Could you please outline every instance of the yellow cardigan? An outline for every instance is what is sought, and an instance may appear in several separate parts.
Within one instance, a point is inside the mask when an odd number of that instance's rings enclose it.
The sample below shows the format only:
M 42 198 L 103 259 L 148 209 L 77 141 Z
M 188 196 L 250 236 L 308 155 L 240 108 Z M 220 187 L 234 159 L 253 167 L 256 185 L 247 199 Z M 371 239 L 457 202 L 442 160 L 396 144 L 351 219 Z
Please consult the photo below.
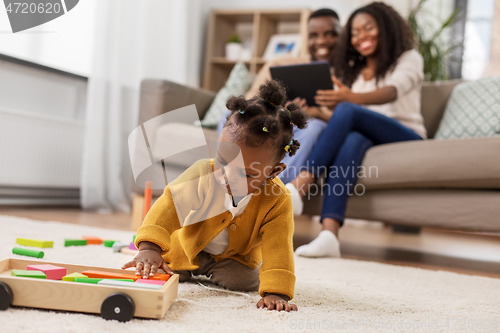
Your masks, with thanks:
M 172 270 L 193 270 L 199 267 L 198 255 L 211 240 L 227 227 L 229 234 L 229 245 L 223 254 L 212 256 L 216 262 L 229 258 L 234 259 L 251 268 L 256 268 L 261 262 L 259 294 L 263 297 L 266 293 L 283 294 L 293 299 L 295 282 L 292 238 L 294 227 L 292 205 L 289 191 L 279 179 L 268 180 L 256 191 L 242 214 L 233 219 L 230 211 L 222 210 L 207 214 L 213 207 L 222 205 L 226 194 L 213 177 L 213 161 L 208 159 L 196 162 L 175 180 L 169 184 L 150 210 L 137 233 L 135 243 L 138 248 L 140 242 L 147 241 L 157 244 L 162 250 L 162 256 Z M 183 220 L 183 228 L 179 222 Z

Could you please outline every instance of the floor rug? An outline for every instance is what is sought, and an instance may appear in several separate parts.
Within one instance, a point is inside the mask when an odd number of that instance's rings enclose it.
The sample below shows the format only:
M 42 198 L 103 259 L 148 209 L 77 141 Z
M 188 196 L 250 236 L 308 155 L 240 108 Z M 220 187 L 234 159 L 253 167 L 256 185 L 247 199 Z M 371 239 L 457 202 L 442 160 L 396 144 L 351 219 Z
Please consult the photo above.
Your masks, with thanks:
M 317 331 L 334 332 L 500 332 L 500 279 L 466 275 L 346 259 L 308 259 L 296 257 L 296 294 L 294 300 L 300 311 L 291 313 L 260 310 L 254 306 L 260 298 L 257 293 L 250 293 L 250 298 L 208 290 L 194 282 L 180 283 L 177 297 L 191 301 L 179 300 L 173 303 L 165 317 L 159 320 L 134 319 L 126 323 L 107 321 L 96 315 L 23 308 L 13 308 L 0 312 L 0 332 L 94 332 L 118 333 L 129 332 L 313 332 Z M 17 237 L 54 240 L 53 249 L 44 249 L 45 256 L 42 260 L 117 268 L 130 259 L 130 255 L 115 253 L 101 245 L 91 245 L 80 247 L 64 247 L 64 239 L 91 236 L 128 242 L 132 239 L 133 233 L 57 222 L 43 222 L 8 216 L 0 216 L 0 259 L 17 256 L 11 253 Z

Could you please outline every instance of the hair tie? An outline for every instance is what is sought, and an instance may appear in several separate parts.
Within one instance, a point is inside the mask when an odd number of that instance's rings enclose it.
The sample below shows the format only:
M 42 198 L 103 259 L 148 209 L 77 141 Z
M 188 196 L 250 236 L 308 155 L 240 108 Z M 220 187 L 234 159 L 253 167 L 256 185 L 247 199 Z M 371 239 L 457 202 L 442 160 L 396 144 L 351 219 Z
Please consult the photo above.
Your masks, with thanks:
M 286 145 L 284 148 L 285 151 L 290 152 L 290 145 Z
M 244 114 L 246 112 L 243 110 L 238 110 L 240 114 Z
M 268 132 L 268 129 L 265 127 L 264 127 L 261 129 L 265 132 Z

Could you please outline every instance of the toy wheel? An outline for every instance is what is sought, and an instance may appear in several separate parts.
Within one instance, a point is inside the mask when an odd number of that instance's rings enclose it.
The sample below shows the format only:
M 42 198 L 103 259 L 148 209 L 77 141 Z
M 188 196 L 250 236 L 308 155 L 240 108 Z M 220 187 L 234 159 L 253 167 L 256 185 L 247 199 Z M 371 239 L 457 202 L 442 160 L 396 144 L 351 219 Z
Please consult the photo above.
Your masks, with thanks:
M 107 320 L 117 320 L 121 322 L 125 322 L 130 320 L 133 318 L 135 310 L 135 305 L 133 300 L 127 295 L 123 293 L 116 293 L 107 297 L 102 304 L 101 309 L 101 317 Z
M 11 288 L 6 284 L 2 282 L 0 282 L 0 310 L 5 310 L 9 308 L 13 301 L 13 293 Z

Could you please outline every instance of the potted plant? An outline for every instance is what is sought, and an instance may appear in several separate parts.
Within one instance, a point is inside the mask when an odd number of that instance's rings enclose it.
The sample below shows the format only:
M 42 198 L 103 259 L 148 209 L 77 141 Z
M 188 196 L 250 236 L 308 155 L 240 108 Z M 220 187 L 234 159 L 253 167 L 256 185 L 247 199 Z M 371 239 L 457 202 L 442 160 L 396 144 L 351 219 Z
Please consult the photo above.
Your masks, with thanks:
M 424 67 L 425 81 L 436 81 L 448 79 L 448 68 L 449 62 L 457 60 L 451 57 L 452 52 L 462 44 L 458 42 L 447 43 L 443 41 L 443 31 L 451 26 L 456 20 L 461 8 L 456 9 L 450 14 L 446 20 L 436 25 L 426 17 L 429 13 L 424 10 L 423 7 L 427 0 L 420 0 L 414 9 L 412 9 L 408 17 L 408 21 L 411 29 L 418 42 L 418 52 L 422 55 L 424 62 Z M 417 18 L 420 14 L 424 14 L 420 16 L 421 22 Z
M 225 48 L 225 52 L 227 60 L 232 60 L 234 61 L 239 60 L 242 50 L 242 44 L 238 34 L 232 34 L 227 41 Z

